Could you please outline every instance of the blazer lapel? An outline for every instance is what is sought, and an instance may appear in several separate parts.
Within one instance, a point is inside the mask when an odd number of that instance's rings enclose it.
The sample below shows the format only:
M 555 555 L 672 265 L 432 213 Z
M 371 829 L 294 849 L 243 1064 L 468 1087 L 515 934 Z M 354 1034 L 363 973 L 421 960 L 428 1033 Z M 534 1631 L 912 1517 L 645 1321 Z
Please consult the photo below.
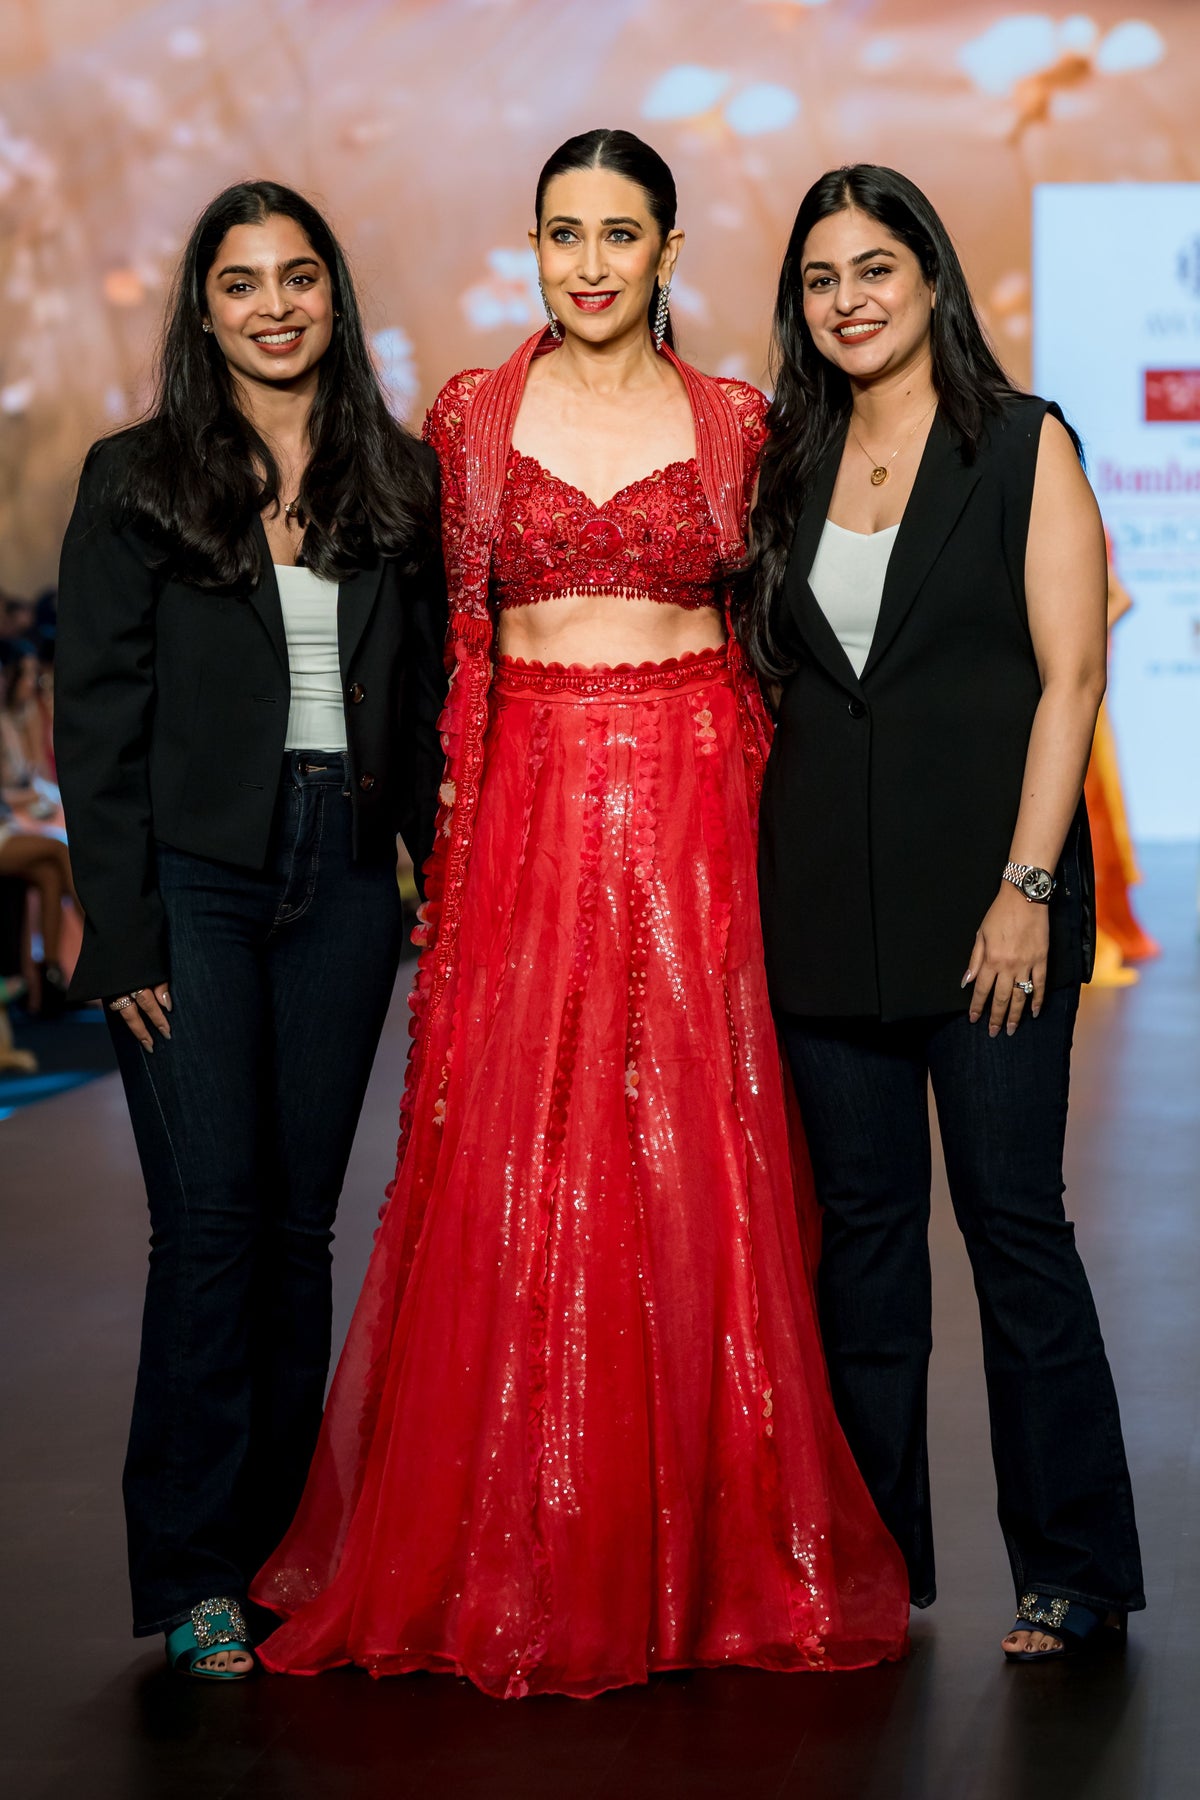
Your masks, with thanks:
M 377 600 L 382 577 L 382 561 L 338 584 L 337 619 L 340 670 L 345 679 Z M 264 625 L 284 669 L 289 667 L 287 643 L 277 581 L 265 532 L 257 520 L 262 556 L 262 571 L 259 582 L 250 596 L 250 603 Z
M 842 433 L 818 468 L 809 497 L 797 521 L 785 579 L 783 603 L 808 650 L 834 680 L 852 692 L 858 692 L 859 684 L 848 658 L 809 584 L 809 576 L 825 525 L 844 445 Z
M 382 577 L 382 561 L 378 559 L 374 566 L 363 570 L 341 582 L 338 595 L 337 610 L 339 661 L 343 682 L 348 682 L 350 667 L 377 600 Z
M 255 519 L 261 556 L 261 572 L 258 584 L 249 597 L 250 603 L 264 625 L 284 669 L 288 670 L 288 653 L 281 604 L 269 545 L 260 519 Z
M 877 624 L 862 677 L 865 683 L 901 627 L 923 583 L 960 516 L 979 477 L 978 470 L 964 462 L 948 425 L 940 411 L 936 413 L 888 564 Z

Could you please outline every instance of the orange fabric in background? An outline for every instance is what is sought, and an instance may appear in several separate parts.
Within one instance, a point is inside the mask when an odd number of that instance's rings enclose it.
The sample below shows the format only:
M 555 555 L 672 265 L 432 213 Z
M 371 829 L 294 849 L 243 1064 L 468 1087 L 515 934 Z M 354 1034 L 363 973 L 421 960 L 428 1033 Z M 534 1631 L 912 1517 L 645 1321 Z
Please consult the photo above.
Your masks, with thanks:
M 1085 786 L 1085 791 L 1095 859 L 1097 917 L 1098 931 L 1114 940 L 1123 958 L 1132 961 L 1158 956 L 1159 946 L 1142 928 L 1134 915 L 1129 896 L 1129 886 L 1141 880 L 1129 835 L 1116 756 L 1116 746 L 1106 706 L 1101 705 Z

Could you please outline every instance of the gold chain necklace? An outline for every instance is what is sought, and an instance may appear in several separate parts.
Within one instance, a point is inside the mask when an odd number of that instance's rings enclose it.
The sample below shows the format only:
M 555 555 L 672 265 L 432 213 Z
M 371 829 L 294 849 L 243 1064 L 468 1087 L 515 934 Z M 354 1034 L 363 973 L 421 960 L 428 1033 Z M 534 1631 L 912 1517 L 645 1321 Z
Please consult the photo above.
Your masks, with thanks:
M 863 444 L 854 428 L 850 426 L 850 434 L 857 445 L 872 465 L 870 479 L 873 486 L 880 487 L 888 480 L 891 470 L 891 465 L 920 427 L 936 409 L 938 403 L 936 399 L 934 403 L 920 418 L 885 463 L 878 463 Z

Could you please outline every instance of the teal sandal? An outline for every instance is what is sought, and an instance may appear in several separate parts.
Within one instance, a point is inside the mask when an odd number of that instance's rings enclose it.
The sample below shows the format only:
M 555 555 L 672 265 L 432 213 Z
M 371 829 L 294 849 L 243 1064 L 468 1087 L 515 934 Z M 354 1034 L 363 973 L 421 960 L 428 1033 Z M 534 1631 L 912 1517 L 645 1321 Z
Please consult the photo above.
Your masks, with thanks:
M 248 1628 L 238 1600 L 226 1597 L 205 1600 L 193 1608 L 189 1619 L 168 1633 L 166 1639 L 166 1656 L 170 1668 L 196 1679 L 224 1681 L 244 1680 L 253 1671 L 199 1667 L 204 1659 L 223 1650 L 251 1651 Z
M 1117 1646 L 1125 1642 L 1127 1630 L 1127 1614 L 1121 1613 L 1117 1625 L 1110 1624 L 1105 1615 L 1059 1596 L 1042 1596 L 1034 1591 L 1022 1596 L 1011 1632 L 1037 1629 L 1058 1640 L 1059 1648 L 1041 1651 L 1005 1649 L 1004 1656 L 1011 1662 L 1043 1662 Z

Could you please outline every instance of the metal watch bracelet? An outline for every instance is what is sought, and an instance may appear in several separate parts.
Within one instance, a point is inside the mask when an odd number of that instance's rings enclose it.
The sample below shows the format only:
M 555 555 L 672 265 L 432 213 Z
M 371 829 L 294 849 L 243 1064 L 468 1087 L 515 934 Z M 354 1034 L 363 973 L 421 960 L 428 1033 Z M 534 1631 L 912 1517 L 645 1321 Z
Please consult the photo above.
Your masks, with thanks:
M 1009 860 L 1004 867 L 1002 878 L 1018 888 L 1027 901 L 1034 904 L 1048 904 L 1056 886 L 1054 879 L 1050 872 L 1034 865 L 1026 865 Z

